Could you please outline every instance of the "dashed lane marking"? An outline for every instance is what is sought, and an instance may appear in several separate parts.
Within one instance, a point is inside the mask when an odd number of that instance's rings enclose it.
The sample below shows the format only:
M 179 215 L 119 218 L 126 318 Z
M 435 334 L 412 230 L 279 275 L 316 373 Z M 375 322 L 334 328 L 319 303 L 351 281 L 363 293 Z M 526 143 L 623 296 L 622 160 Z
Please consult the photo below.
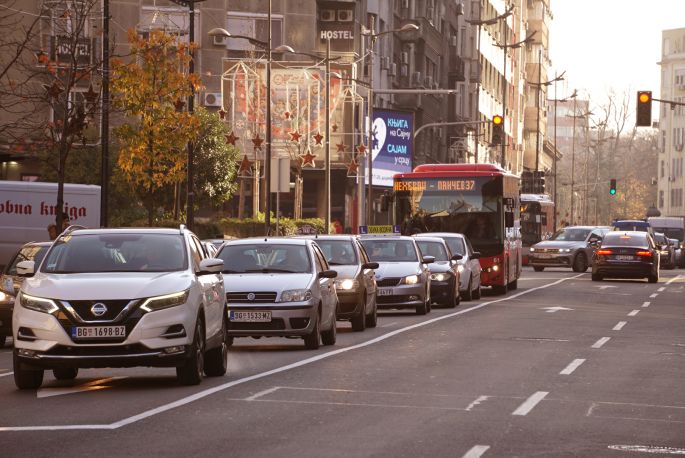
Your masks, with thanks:
M 478 458 L 482 456 L 486 451 L 490 449 L 490 446 L 486 445 L 474 445 L 465 455 L 464 453 L 463 458 Z
M 586 361 L 585 359 L 575 359 L 565 368 L 558 374 L 563 375 L 569 375 L 573 373 L 576 369 Z
M 527 415 L 533 408 L 549 394 L 549 392 L 542 391 L 538 391 L 532 395 L 512 413 L 512 415 L 523 416 Z
M 658 292 L 662 292 L 667 288 L 663 287 L 661 287 L 657 289 Z
M 14 374 L 14 372 L 7 372 L 9 373 L 4 373 L 0 374 L 0 377 L 4 377 L 9 376 Z
M 681 448 L 664 447 L 656 446 L 632 445 L 611 445 L 607 447 L 612 450 L 626 451 L 631 452 L 637 452 L 657 454 L 685 455 L 685 449 Z
M 648 306 L 652 303 L 650 302 L 644 302 L 642 305 L 643 308 L 650 307 Z
M 612 330 L 616 331 L 620 331 L 627 323 L 626 321 L 621 321 L 617 323 Z
M 596 342 L 592 345 L 592 348 L 598 349 L 600 348 L 607 342 L 612 338 L 609 337 L 602 337 Z
M 214 386 L 177 400 L 120 420 L 109 424 L 46 425 L 34 426 L 12 426 L 0 427 L 0 432 L 25 431 L 93 430 L 115 430 L 139 422 L 146 419 L 200 400 L 233 387 L 307 365 L 351 351 L 379 343 L 397 335 L 441 321 L 465 314 L 493 304 L 508 301 L 533 292 L 555 286 L 569 280 L 574 280 L 586 274 L 581 274 L 560 279 L 544 285 L 524 290 L 515 294 L 498 299 L 481 303 L 469 308 L 416 323 L 412 325 L 397 329 L 358 344 L 330 351 L 289 364 Z
M 659 295 L 656 293 L 651 294 L 649 297 L 651 298 L 655 298 Z
M 637 315 L 640 311 L 638 310 L 633 310 L 627 315 L 632 317 Z

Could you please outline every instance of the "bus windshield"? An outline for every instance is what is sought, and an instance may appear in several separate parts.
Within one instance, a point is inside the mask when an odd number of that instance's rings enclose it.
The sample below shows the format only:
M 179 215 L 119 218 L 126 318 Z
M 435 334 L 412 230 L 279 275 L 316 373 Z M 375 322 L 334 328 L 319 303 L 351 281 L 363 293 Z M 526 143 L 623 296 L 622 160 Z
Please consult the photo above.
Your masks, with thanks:
M 403 234 L 414 234 L 426 232 L 455 232 L 467 235 L 475 247 L 481 251 L 489 251 L 484 247 L 501 247 L 503 242 L 502 185 L 501 177 L 447 177 L 443 178 L 416 178 L 396 179 L 394 186 L 395 192 L 396 221 L 400 223 Z

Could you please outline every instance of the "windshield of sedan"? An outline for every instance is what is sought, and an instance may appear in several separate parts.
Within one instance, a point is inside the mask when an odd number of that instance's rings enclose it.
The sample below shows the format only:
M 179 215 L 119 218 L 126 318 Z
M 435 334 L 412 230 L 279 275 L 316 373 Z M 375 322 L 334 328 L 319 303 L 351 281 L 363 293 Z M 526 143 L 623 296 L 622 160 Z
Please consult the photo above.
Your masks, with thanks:
M 183 235 L 178 234 L 107 233 L 108 234 L 66 235 L 55 241 L 42 266 L 42 272 L 67 274 L 76 273 L 118 272 L 167 272 L 187 269 L 187 257 Z
M 224 261 L 224 268 L 223 273 L 229 274 L 252 273 L 310 273 L 312 269 L 308 251 L 306 245 L 280 244 L 258 244 L 227 244 L 217 253 L 216 257 Z
M 435 259 L 435 261 L 448 261 L 448 254 L 443 243 L 430 241 L 417 240 L 417 244 L 423 256 L 433 256 Z
M 315 239 L 316 243 L 321 249 L 330 265 L 352 265 L 357 264 L 357 257 L 352 244 L 351 240 L 325 240 Z
M 578 228 L 563 228 L 555 233 L 549 240 L 562 241 L 571 241 L 575 242 L 584 241 L 590 233 L 592 229 Z
M 360 240 L 367 253 L 371 261 L 376 262 L 418 262 L 417 254 L 414 245 L 411 241 L 403 240 L 374 240 L 369 239 L 365 240 Z

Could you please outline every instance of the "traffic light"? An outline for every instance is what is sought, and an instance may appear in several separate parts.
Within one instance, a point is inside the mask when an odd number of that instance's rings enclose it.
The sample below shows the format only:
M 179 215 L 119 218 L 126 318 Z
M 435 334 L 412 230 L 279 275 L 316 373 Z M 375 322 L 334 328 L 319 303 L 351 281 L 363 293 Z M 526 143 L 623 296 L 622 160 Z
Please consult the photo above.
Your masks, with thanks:
M 636 126 L 644 126 L 651 127 L 652 123 L 652 119 L 651 115 L 652 109 L 652 91 L 638 91 L 637 96 L 637 107 Z
M 503 128 L 504 118 L 499 115 L 494 115 L 492 121 L 492 134 L 491 145 L 500 145 L 503 143 L 504 135 Z
M 616 185 L 616 179 L 610 179 L 610 187 L 609 191 L 610 195 L 614 196 L 617 192 Z
M 534 193 L 540 194 L 544 194 L 545 190 L 545 172 L 543 171 L 535 171 L 533 172 L 534 178 Z

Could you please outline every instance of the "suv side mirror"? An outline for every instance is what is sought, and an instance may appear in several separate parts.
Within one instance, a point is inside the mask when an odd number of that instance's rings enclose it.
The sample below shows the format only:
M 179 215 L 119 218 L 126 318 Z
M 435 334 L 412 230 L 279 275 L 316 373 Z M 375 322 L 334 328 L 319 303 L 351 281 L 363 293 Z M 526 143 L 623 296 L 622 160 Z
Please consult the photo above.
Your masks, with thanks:
M 30 260 L 28 261 L 22 261 L 17 264 L 16 268 L 18 276 L 23 277 L 32 277 L 35 273 L 35 261 Z
M 379 268 L 379 263 L 375 262 L 370 262 L 362 264 L 362 269 L 370 269 L 374 270 Z
M 435 262 L 435 257 L 433 256 L 423 256 L 422 261 L 422 263 L 426 264 L 430 264 Z
M 456 261 L 458 261 L 462 259 L 464 257 L 460 254 L 454 254 L 451 258 L 451 260 Z
M 331 278 L 336 278 L 338 274 L 338 272 L 334 270 L 325 270 L 320 272 L 319 271 L 318 277 L 321 278 L 328 278 L 333 279 Z
M 214 274 L 219 273 L 223 270 L 224 265 L 224 261 L 222 259 L 212 258 L 207 258 L 200 261 L 198 275 Z
M 474 252 L 473 253 L 471 257 L 473 259 L 479 259 L 481 257 L 481 253 L 476 251 Z

